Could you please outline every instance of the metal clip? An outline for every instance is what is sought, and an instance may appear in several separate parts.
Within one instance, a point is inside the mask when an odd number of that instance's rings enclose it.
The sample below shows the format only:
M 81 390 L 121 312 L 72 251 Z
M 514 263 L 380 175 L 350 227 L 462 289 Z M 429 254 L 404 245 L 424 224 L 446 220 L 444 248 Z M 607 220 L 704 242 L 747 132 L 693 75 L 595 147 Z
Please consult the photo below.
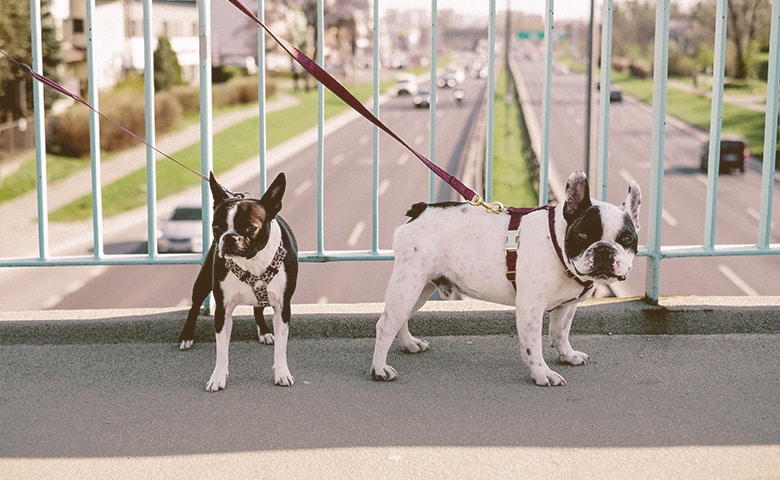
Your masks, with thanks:
M 470 204 L 474 206 L 480 206 L 484 208 L 488 211 L 492 213 L 498 214 L 506 212 L 505 206 L 499 202 L 495 202 L 489 203 L 485 202 L 479 194 L 475 194 L 475 195 L 472 199 L 467 201 Z
M 519 240 L 520 230 L 519 228 L 516 230 L 508 230 L 506 234 L 505 241 L 505 251 L 517 251 L 519 247 Z

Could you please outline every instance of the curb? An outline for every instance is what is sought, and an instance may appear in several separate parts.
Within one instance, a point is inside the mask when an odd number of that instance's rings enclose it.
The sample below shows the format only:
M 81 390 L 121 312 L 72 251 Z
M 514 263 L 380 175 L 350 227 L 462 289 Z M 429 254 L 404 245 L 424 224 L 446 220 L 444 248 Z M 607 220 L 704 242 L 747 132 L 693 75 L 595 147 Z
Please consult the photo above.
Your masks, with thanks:
M 780 334 L 780 323 L 776 320 L 780 307 L 780 297 L 665 297 L 656 305 L 650 305 L 640 298 L 618 299 L 590 299 L 578 309 L 572 328 L 573 335 L 772 334 Z M 39 311 L 19 312 L 0 312 L 0 345 L 47 345 L 137 343 L 176 343 L 188 311 L 181 308 L 156 309 Z M 425 337 L 440 336 L 516 335 L 516 329 L 513 308 L 472 300 L 459 301 L 430 301 L 411 319 L 411 328 L 414 334 Z M 291 338 L 372 338 L 375 334 L 375 324 L 382 311 L 381 303 L 366 304 L 294 305 Z M 239 307 L 234 317 L 233 341 L 251 341 L 257 338 L 250 307 Z M 214 343 L 214 336 L 211 318 L 200 315 L 196 331 L 196 343 Z

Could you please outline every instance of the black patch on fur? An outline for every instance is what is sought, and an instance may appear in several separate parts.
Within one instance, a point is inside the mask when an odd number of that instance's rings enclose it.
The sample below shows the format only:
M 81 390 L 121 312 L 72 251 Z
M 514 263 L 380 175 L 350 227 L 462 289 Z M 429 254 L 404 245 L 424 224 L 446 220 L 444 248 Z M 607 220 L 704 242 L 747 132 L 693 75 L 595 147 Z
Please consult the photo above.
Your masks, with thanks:
M 580 215 L 567 224 L 565 239 L 565 251 L 568 258 L 572 258 L 576 257 L 582 253 L 592 244 L 601 240 L 603 233 L 600 211 L 598 207 L 591 206 Z
M 627 251 L 637 252 L 638 246 L 638 236 L 633 222 L 630 215 L 626 213 L 623 227 L 617 237 L 616 242 L 622 246 Z
M 406 212 L 406 216 L 410 217 L 410 219 L 407 223 L 411 222 L 418 218 L 427 208 L 448 208 L 458 206 L 467 205 L 463 202 L 455 202 L 451 201 L 449 202 L 442 202 L 430 204 L 422 202 L 416 203 Z

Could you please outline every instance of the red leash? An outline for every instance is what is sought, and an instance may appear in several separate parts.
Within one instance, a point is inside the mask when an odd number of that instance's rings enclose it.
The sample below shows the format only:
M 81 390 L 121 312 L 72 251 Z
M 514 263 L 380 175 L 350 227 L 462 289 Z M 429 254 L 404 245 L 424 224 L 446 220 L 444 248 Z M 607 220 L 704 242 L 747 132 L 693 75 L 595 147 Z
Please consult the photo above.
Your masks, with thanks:
M 238 0 L 227 0 L 266 31 L 268 35 L 308 72 L 327 88 L 366 119 L 378 127 L 406 148 L 433 172 L 453 188 L 466 200 L 477 205 L 484 205 L 480 196 L 456 178 L 435 164 L 425 156 L 410 146 L 392 130 L 380 120 L 337 80 L 321 67 L 313 60 L 287 41 L 279 37 L 273 32 L 253 13 Z M 487 207 L 492 210 L 492 206 Z
M 162 151 L 120 124 L 116 121 L 100 112 L 84 99 L 78 95 L 72 92 L 53 80 L 43 75 L 36 72 L 29 66 L 19 62 L 13 58 L 4 51 L 0 50 L 3 55 L 32 77 L 47 86 L 76 101 L 82 104 L 98 115 L 138 141 L 149 147 L 162 156 L 182 167 L 206 181 L 209 179 L 200 173 L 184 164 Z

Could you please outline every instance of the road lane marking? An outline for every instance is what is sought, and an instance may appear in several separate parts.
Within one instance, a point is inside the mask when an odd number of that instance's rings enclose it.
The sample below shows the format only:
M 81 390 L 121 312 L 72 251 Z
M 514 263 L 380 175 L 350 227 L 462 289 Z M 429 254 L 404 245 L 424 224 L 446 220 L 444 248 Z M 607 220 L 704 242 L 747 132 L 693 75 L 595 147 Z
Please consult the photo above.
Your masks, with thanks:
M 397 166 L 402 166 L 406 164 L 407 162 L 411 157 L 410 153 L 404 152 L 398 157 L 397 162 Z
M 366 222 L 360 221 L 355 226 L 347 241 L 347 245 L 354 248 L 359 240 L 366 226 Z
M 305 192 L 311 187 L 313 183 L 310 179 L 306 179 L 296 188 L 295 188 L 294 192 L 293 192 L 295 196 L 300 196 Z
M 347 156 L 343 153 L 339 153 L 331 159 L 331 166 L 335 166 L 342 162 L 346 157 Z
M 358 145 L 362 146 L 368 144 L 370 140 L 370 136 L 368 135 L 363 135 L 359 137 L 358 141 Z
M 662 217 L 665 222 L 670 226 L 675 228 L 678 224 L 678 222 L 675 217 L 674 217 L 664 208 L 662 208 Z
M 758 221 L 762 220 L 761 219 L 761 216 L 759 211 L 752 208 L 747 208 L 746 213 L 753 218 Z M 773 229 L 775 228 L 775 224 L 772 220 L 770 228 Z
M 378 187 L 378 196 L 381 196 L 380 197 L 385 194 L 388 189 L 390 185 L 390 180 L 388 179 L 383 179 L 380 183 Z
M 420 134 L 415 137 L 414 142 L 417 145 L 422 145 L 426 138 L 426 135 L 424 134 Z
M 732 270 L 728 267 L 726 265 L 720 264 L 717 269 L 733 283 L 744 293 L 749 296 L 759 296 L 759 293 L 751 287 L 740 277 Z
M 324 296 L 322 297 L 320 297 L 316 302 L 316 304 L 322 305 L 330 303 L 328 297 Z
M 619 175 L 626 183 L 630 184 L 634 179 L 629 172 L 625 169 L 620 169 L 619 171 Z

